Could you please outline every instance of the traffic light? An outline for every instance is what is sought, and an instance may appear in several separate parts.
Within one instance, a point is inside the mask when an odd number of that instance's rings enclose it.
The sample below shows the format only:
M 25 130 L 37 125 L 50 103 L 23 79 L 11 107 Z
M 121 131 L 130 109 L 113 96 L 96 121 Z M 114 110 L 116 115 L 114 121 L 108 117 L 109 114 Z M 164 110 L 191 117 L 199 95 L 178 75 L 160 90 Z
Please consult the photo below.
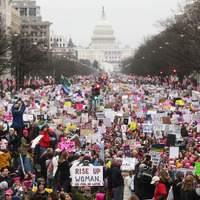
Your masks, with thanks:
M 96 85 L 92 87 L 92 96 L 94 100 L 98 100 L 99 98 L 101 86 L 100 84 L 96 84 Z

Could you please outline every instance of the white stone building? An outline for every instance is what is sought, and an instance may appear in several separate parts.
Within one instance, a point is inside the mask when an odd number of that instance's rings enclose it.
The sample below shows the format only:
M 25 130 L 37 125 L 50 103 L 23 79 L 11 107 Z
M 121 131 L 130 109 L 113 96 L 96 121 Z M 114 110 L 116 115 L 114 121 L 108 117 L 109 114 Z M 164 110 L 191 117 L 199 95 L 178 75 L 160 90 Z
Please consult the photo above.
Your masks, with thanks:
M 108 21 L 107 20 L 105 16 L 104 8 L 103 7 L 102 16 L 100 20 L 96 25 L 94 29 L 92 38 L 88 48 L 82 48 L 78 46 L 77 48 L 78 54 L 78 59 L 90 60 L 91 64 L 92 63 L 96 60 L 100 65 L 101 68 L 105 68 L 103 67 L 104 63 L 108 63 L 112 64 L 115 68 L 121 66 L 121 62 L 125 59 L 134 55 L 134 50 L 128 47 L 124 48 L 119 48 L 116 43 L 116 39 L 112 27 Z

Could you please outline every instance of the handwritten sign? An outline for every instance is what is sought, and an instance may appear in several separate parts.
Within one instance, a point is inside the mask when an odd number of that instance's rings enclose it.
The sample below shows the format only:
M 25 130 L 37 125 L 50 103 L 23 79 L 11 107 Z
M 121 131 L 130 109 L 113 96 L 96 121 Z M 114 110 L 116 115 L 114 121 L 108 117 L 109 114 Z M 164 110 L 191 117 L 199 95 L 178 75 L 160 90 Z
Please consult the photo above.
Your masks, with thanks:
M 65 142 L 61 142 L 60 145 L 61 150 L 67 149 L 65 150 L 67 151 L 73 151 L 75 146 L 75 142 L 73 141 L 67 141 Z
M 71 168 L 72 178 L 72 186 L 103 186 L 103 167 L 101 166 L 76 166 Z

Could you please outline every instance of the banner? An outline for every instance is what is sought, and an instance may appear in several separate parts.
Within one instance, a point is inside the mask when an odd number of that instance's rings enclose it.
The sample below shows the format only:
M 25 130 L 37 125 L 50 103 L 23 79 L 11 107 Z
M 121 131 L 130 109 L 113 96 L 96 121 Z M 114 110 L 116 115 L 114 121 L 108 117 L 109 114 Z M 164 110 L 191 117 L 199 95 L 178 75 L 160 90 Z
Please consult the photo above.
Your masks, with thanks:
M 72 186 L 103 186 L 103 166 L 75 166 L 71 168 Z

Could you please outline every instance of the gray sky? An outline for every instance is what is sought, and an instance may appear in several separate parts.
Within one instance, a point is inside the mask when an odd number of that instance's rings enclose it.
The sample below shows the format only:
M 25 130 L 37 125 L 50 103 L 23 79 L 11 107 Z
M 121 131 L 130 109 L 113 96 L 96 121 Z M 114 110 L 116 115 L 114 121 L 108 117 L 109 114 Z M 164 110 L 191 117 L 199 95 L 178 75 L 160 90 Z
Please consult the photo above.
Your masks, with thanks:
M 173 10 L 178 11 L 178 0 L 37 0 L 37 5 L 41 6 L 41 12 L 43 20 L 52 22 L 51 29 L 53 29 L 57 35 L 61 35 L 69 37 L 71 35 L 73 42 L 77 45 L 82 45 L 87 47 L 90 42 L 91 37 L 96 23 L 100 20 L 102 8 L 104 5 L 106 17 L 113 27 L 117 42 L 121 42 L 121 46 L 128 45 L 134 48 L 136 48 L 140 45 L 143 40 L 144 36 L 146 36 L 159 33 L 162 30 L 154 26 L 159 19 L 164 19 L 173 15 Z

